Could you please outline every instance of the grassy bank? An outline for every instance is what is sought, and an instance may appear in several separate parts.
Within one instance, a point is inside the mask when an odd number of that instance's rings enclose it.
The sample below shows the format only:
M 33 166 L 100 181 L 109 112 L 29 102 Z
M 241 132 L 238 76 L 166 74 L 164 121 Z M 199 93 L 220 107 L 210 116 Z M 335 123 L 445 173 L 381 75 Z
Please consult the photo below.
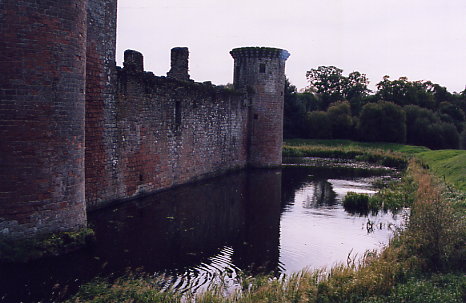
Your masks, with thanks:
M 461 188 L 462 175 L 466 166 L 466 161 L 455 163 L 462 157 L 463 153 L 432 151 L 423 148 L 404 146 L 393 144 L 376 144 L 369 146 L 364 143 L 331 140 L 319 142 L 319 149 L 312 147 L 308 150 L 334 150 L 344 153 L 376 151 L 385 155 L 394 154 L 409 163 L 406 176 L 397 187 L 397 194 L 411 198 L 411 216 L 406 228 L 395 235 L 389 246 L 381 252 L 368 252 L 361 260 L 352 260 L 332 268 L 313 271 L 303 271 L 281 280 L 269 277 L 245 277 L 241 279 L 241 289 L 231 294 L 226 294 L 221 285 L 195 298 L 185 298 L 186 301 L 205 302 L 264 302 L 325 303 L 336 302 L 389 303 L 394 302 L 417 303 L 458 303 L 466 301 L 465 251 L 464 244 L 466 240 L 466 195 L 464 190 L 458 190 L 446 183 L 451 180 L 441 174 L 448 171 L 460 178 L 453 178 L 457 188 Z M 132 275 L 113 281 L 97 280 L 82 286 L 78 294 L 67 302 L 184 302 L 180 295 L 169 291 L 162 292 L 160 288 L 160 277 L 139 276 Z M 286 142 L 288 150 L 293 152 L 306 150 L 305 141 Z M 399 199 L 398 196 L 388 195 L 383 199 Z M 429 166 L 440 178 L 425 169 Z M 415 161 L 413 157 L 422 161 Z
M 295 156 L 302 157 L 322 157 L 352 159 L 371 162 L 394 167 L 402 167 L 413 157 L 419 160 L 437 176 L 445 180 L 446 182 L 460 190 L 466 191 L 466 150 L 431 150 L 422 146 L 414 146 L 391 143 L 375 143 L 359 142 L 347 140 L 323 140 L 301 139 L 292 139 L 285 142 L 282 155 L 291 157 Z
M 350 159 L 391 167 L 403 169 L 407 166 L 409 156 L 418 152 L 425 151 L 429 149 L 412 146 L 406 146 L 397 144 L 377 143 L 376 144 L 362 143 L 346 140 L 309 140 L 295 139 L 286 141 L 283 150 L 283 157 L 316 157 L 327 158 Z
M 427 151 L 415 154 L 417 158 L 418 158 L 429 167 L 432 172 L 439 177 L 443 178 L 446 182 L 451 184 L 461 190 L 466 191 L 466 150 L 438 150 L 434 151 Z

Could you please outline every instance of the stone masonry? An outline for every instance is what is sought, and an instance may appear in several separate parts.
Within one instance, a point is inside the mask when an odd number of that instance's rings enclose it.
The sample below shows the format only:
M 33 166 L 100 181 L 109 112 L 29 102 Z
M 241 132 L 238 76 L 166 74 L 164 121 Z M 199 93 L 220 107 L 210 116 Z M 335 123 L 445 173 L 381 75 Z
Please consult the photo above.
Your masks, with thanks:
M 86 36 L 86 0 L 51 0 L 47 1 L 25 0 L 1 0 L 0 6 L 0 236 L 19 238 L 63 230 L 73 230 L 86 225 L 84 155 Z
M 142 53 L 126 50 L 123 68 L 116 67 L 115 58 L 117 0 L 54 0 L 46 1 L 24 0 L 1 0 L 0 8 L 0 238 L 22 238 L 60 231 L 76 230 L 86 225 L 86 211 L 102 207 L 115 200 L 124 200 L 247 166 L 268 167 L 281 165 L 284 74 L 285 61 L 289 55 L 285 50 L 258 47 L 233 49 L 234 67 L 234 90 L 190 80 L 188 63 L 189 51 L 184 47 L 172 49 L 171 68 L 166 77 L 160 77 L 144 70 Z

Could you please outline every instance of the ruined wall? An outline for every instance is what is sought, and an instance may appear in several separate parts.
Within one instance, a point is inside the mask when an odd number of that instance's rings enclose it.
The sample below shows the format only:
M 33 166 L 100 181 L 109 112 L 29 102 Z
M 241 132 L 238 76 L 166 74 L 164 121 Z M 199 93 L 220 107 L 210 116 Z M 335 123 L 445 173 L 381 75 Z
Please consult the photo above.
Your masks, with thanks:
M 188 182 L 201 177 L 222 173 L 228 170 L 245 166 L 247 161 L 247 108 L 243 102 L 242 96 L 204 84 L 174 80 L 142 72 L 142 65 L 131 69 L 131 62 L 126 61 L 124 68 L 118 73 L 119 87 L 117 98 L 117 107 L 119 138 L 120 167 L 127 197 L 142 191 L 152 191 Z
M 156 76 L 143 70 L 143 58 L 140 53 L 133 51 L 126 51 L 124 68 L 118 70 L 118 90 L 115 101 L 116 123 L 118 134 L 114 137 L 117 156 L 114 165 L 115 176 L 113 180 L 117 182 L 117 186 L 113 189 L 114 199 L 126 198 L 167 188 L 209 176 L 218 175 L 229 170 L 241 168 L 247 166 L 247 146 L 248 108 L 243 95 L 207 84 L 198 83 Z M 90 208 L 102 205 L 109 199 L 104 195 L 99 196 L 99 192 L 91 192 L 87 189 L 88 196 L 95 195 Z M 90 166 L 86 170 L 96 169 Z
M 115 61 L 116 35 L 117 0 L 88 0 L 87 15 L 88 32 L 87 37 L 86 84 L 86 130 L 85 149 L 86 167 L 85 171 L 86 187 L 86 202 L 90 209 L 101 200 L 111 200 L 121 197 L 121 193 L 118 189 L 118 172 L 115 165 L 118 158 L 116 146 L 117 136 L 115 101 L 116 87 L 116 65 Z
M 132 51 L 125 53 L 124 69 L 117 69 L 115 62 L 117 0 L 51 0 L 47 1 L 27 0 L 0 0 L 0 236 L 20 238 L 66 230 L 75 230 L 86 225 L 86 207 L 93 209 L 115 200 L 130 198 L 143 193 L 156 191 L 249 165 L 270 166 L 281 164 L 281 148 L 285 51 L 275 49 L 251 53 L 251 48 L 237 50 L 232 53 L 235 60 L 235 84 L 240 90 L 232 91 L 190 80 L 188 69 L 188 48 L 173 48 L 172 53 L 172 67 L 166 77 L 158 77 L 144 71 L 142 54 Z M 262 71 L 263 62 L 267 73 Z
M 86 43 L 86 0 L 51 0 L 47 1 L 27 0 L 1 0 L 0 6 L 0 236 L 5 237 L 19 238 L 63 230 L 73 230 L 86 225 L 84 197 L 84 104 Z

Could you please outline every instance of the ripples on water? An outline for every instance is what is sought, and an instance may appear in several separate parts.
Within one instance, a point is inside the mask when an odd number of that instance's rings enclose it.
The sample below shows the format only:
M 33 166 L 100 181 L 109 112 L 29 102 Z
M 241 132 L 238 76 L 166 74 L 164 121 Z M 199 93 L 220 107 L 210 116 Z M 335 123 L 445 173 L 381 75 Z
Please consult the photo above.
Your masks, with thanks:
M 365 216 L 350 214 L 343 209 L 340 201 L 348 191 L 373 194 L 372 182 L 388 172 L 383 170 L 372 171 L 343 168 L 331 169 L 292 166 L 277 170 L 250 170 L 181 187 L 90 214 L 89 221 L 96 232 L 97 242 L 95 246 L 63 257 L 38 261 L 25 265 L 1 265 L 0 270 L 0 302 L 30 302 L 45 298 L 50 301 L 64 297 L 76 291 L 78 286 L 96 276 L 117 276 L 123 274 L 127 268 L 139 269 L 151 275 L 163 275 L 162 284 L 165 289 L 175 289 L 186 294 L 204 291 L 212 287 L 220 287 L 228 292 L 240 287 L 240 280 L 243 275 L 268 274 L 280 276 L 301 270 L 306 267 L 318 268 L 346 261 L 350 252 L 353 257 L 361 256 L 366 250 L 380 248 L 388 242 L 394 228 L 402 223 L 401 216 L 387 213 Z

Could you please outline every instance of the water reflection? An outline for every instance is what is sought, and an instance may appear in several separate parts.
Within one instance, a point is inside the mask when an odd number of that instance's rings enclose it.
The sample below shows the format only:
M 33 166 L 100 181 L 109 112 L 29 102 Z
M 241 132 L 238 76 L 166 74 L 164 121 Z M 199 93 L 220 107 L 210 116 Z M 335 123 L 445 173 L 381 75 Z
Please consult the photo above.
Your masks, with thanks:
M 364 217 L 352 216 L 343 210 L 340 201 L 347 190 L 372 191 L 368 179 L 374 173 L 347 169 L 331 169 L 300 167 L 287 167 L 282 170 L 251 170 L 238 172 L 222 177 L 187 185 L 90 214 L 89 221 L 96 233 L 97 241 L 93 247 L 62 257 L 42 260 L 23 265 L 0 265 L 0 302 L 28 302 L 41 299 L 49 301 L 62 298 L 76 291 L 77 286 L 97 276 L 119 276 L 129 268 L 141 270 L 148 273 L 164 273 L 168 284 L 183 291 L 203 289 L 220 275 L 227 276 L 226 283 L 233 283 L 241 270 L 251 274 L 264 273 L 280 274 L 300 270 L 306 266 L 318 267 L 331 265 L 336 260 L 345 260 L 349 251 L 363 251 L 388 241 L 389 232 L 386 227 L 381 231 L 376 228 L 397 221 L 382 214 L 374 217 Z M 369 225 L 375 232 L 367 233 Z

